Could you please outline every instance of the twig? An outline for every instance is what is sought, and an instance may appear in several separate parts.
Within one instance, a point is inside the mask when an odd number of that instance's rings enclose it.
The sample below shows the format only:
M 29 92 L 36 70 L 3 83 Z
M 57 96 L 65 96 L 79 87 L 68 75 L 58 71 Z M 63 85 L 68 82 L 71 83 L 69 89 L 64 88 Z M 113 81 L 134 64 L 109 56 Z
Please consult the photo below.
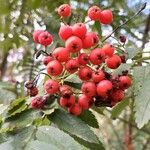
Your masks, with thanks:
M 145 8 L 147 4 L 146 2 L 145 2 L 139 11 L 133 15 L 133 16 L 123 23 L 114 29 L 102 42 L 106 41 L 109 37 L 112 37 L 110 36 L 114 33 L 123 26 L 129 22 L 135 17 L 141 13 Z

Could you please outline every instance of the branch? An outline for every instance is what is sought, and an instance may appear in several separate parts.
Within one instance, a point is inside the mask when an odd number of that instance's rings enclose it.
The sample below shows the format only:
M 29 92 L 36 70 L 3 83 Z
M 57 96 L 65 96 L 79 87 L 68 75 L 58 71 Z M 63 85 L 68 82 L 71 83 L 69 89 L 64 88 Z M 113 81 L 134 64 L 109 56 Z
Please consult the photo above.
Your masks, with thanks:
M 110 36 L 114 33 L 123 26 L 132 20 L 133 20 L 133 18 L 140 14 L 146 7 L 147 3 L 145 2 L 139 11 L 133 15 L 133 16 L 123 23 L 114 29 L 102 42 L 106 41 L 109 37 L 112 37 Z

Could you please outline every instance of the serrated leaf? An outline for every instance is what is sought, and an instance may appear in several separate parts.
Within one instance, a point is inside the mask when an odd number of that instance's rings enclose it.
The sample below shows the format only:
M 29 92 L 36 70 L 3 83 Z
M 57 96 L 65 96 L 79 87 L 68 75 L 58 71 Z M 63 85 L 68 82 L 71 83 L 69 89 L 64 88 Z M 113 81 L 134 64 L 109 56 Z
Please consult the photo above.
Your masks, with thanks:
M 50 119 L 51 117 L 51 121 L 55 123 L 59 128 L 67 132 L 73 134 L 71 135 L 76 135 L 76 136 L 81 138 L 85 140 L 86 141 L 93 143 L 99 143 L 99 142 L 96 135 L 94 133 L 88 126 L 87 124 L 86 124 L 80 119 L 74 116 L 69 114 L 62 110 L 58 110 L 58 108 L 52 115 L 51 113 Z
M 125 107 L 129 105 L 129 100 L 131 99 L 127 98 L 125 99 L 120 102 L 114 107 L 113 108 L 111 113 L 111 117 L 112 119 L 116 119 L 121 113 L 124 109 Z
M 95 116 L 90 110 L 85 110 L 87 111 L 82 112 L 82 114 L 78 117 L 82 119 L 80 120 L 82 120 L 90 126 L 95 128 L 99 128 L 99 126 L 97 120 Z
M 56 146 L 59 150 L 65 150 L 63 149 L 69 150 L 67 149 L 78 150 L 78 149 L 83 150 L 87 148 L 85 148 L 78 143 L 70 136 L 64 132 L 60 130 L 57 128 L 50 126 L 41 126 L 43 127 L 39 127 L 37 132 L 36 134 L 37 140 Z
M 150 119 L 150 112 L 149 114 L 150 106 L 150 66 L 142 67 L 143 66 L 134 68 L 133 78 L 134 80 L 133 88 L 135 97 L 134 107 L 135 115 L 135 120 L 139 128 L 142 128 Z

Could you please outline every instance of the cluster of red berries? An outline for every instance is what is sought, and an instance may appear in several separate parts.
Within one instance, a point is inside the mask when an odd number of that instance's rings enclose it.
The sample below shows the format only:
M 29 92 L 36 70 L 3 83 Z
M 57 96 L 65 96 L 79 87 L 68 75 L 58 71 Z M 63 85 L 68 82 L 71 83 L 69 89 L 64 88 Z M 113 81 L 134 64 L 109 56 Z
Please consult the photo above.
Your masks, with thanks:
M 62 107 L 67 109 L 69 113 L 76 115 L 80 115 L 82 111 L 90 108 L 94 104 L 97 106 L 101 106 L 101 104 L 111 107 L 121 101 L 124 97 L 125 90 L 131 86 L 131 79 L 126 72 L 118 76 L 115 76 L 110 73 L 111 69 L 116 69 L 121 65 L 122 61 L 121 57 L 116 53 L 114 46 L 108 43 L 104 44 L 102 48 L 97 47 L 100 40 L 99 36 L 94 32 L 88 32 L 85 23 L 76 23 L 73 25 L 62 25 L 59 30 L 59 38 L 65 42 L 65 47 L 58 47 L 54 49 L 52 53 L 44 57 L 43 64 L 46 66 L 47 74 L 53 78 L 48 80 L 44 83 L 44 89 L 46 94 L 53 95 L 59 95 L 59 103 Z M 92 6 L 88 11 L 88 16 L 91 20 L 98 21 L 104 24 L 109 24 L 112 22 L 113 18 L 112 12 L 109 10 L 102 10 L 96 6 Z M 68 75 L 71 74 L 76 74 L 83 82 L 79 93 L 83 92 L 81 95 L 76 93 L 74 89 L 67 85 L 63 84 L 62 80 L 64 80 L 64 74 Z M 53 39 L 50 33 L 46 31 L 36 30 L 33 34 L 33 38 L 35 42 L 45 46 L 51 45 Z M 62 4 L 58 9 L 58 14 L 62 17 L 67 17 L 71 15 L 71 7 L 67 4 Z M 42 96 L 37 96 L 33 98 L 32 103 L 32 108 L 43 108 L 46 100 Z M 88 52 L 84 51 L 86 49 L 90 50 Z M 107 73 L 105 68 L 107 68 Z

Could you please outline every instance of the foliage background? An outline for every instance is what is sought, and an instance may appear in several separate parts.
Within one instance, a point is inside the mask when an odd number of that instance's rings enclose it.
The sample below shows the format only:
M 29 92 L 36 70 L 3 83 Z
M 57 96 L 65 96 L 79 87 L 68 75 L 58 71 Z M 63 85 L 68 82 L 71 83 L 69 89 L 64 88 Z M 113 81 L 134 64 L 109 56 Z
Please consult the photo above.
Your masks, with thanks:
M 59 112 L 59 110 L 53 112 L 46 112 L 53 115 L 48 118 L 44 118 L 41 122 L 41 118 L 39 112 L 33 112 L 27 109 L 24 98 L 21 99 L 14 103 L 7 114 L 5 112 L 11 101 L 17 98 L 25 96 L 26 92 L 24 88 L 24 81 L 35 78 L 34 77 L 43 66 L 40 65 L 41 57 L 37 60 L 32 58 L 36 48 L 32 40 L 32 33 L 34 29 L 46 29 L 53 34 L 55 41 L 53 45 L 49 49 L 50 52 L 56 45 L 58 46 L 62 44 L 57 35 L 60 24 L 60 20 L 55 10 L 60 4 L 66 3 L 70 3 L 74 11 L 74 16 L 69 21 L 75 22 L 77 18 L 78 21 L 85 22 L 84 17 L 89 7 L 94 4 L 99 5 L 103 8 L 110 8 L 114 14 L 114 21 L 111 26 L 101 26 L 99 23 L 89 24 L 89 28 L 97 31 L 102 38 L 109 34 L 113 29 L 132 16 L 141 7 L 142 3 L 146 1 L 142 0 L 72 0 L 68 1 L 62 0 L 55 1 L 51 0 L 0 0 L 0 104 L 1 128 L 0 143 L 1 141 L 0 149 L 13 149 L 18 139 L 23 138 L 23 145 L 18 146 L 18 149 L 26 148 L 27 149 L 32 149 L 27 144 L 33 136 L 31 131 L 35 131 L 34 126 L 26 127 L 30 123 L 36 126 L 45 125 L 49 125 L 52 120 L 62 131 L 48 127 L 51 133 L 54 129 L 60 138 L 57 143 L 52 133 L 46 137 L 39 139 L 45 131 L 44 127 L 40 127 L 36 136 L 36 141 L 31 143 L 31 147 L 35 149 L 40 149 L 40 146 L 46 148 L 52 145 L 52 149 L 62 148 L 64 145 L 59 144 L 61 140 L 61 134 L 70 140 L 67 133 L 73 133 L 70 143 L 72 143 L 76 149 L 83 149 L 74 140 L 74 139 L 83 145 L 90 149 L 102 149 L 98 143 L 92 145 L 92 148 L 81 140 L 90 137 L 92 142 L 98 138 L 93 136 L 93 132 L 89 133 L 88 129 L 89 127 L 81 123 L 81 128 L 85 128 L 89 135 L 82 135 L 79 130 L 78 123 L 79 120 L 75 118 L 70 118 L 75 124 L 76 130 L 72 129 L 65 121 L 63 126 L 60 125 L 66 117 L 71 117 L 66 114 Z M 100 128 L 92 128 L 92 130 L 97 135 L 99 140 L 103 143 L 105 149 L 114 149 L 116 150 L 133 148 L 139 150 L 150 149 L 149 145 L 150 139 L 150 125 L 148 121 L 150 118 L 150 93 L 149 95 L 150 87 L 150 67 L 149 69 L 150 51 L 149 31 L 150 29 L 150 3 L 147 1 L 147 7 L 140 15 L 117 31 L 113 36 L 118 39 L 121 34 L 125 35 L 128 39 L 126 46 L 126 50 L 129 54 L 128 64 L 120 67 L 116 73 L 120 72 L 120 70 L 127 69 L 134 65 L 131 70 L 134 82 L 133 86 L 127 94 L 127 99 L 112 109 L 107 109 L 101 108 L 99 109 L 93 108 L 93 113 L 97 120 Z M 118 42 L 111 37 L 108 41 L 114 44 Z M 58 114 L 62 115 L 62 121 L 60 124 Z M 50 140 L 45 143 L 41 140 L 48 138 Z M 97 123 L 93 123 L 92 127 L 95 127 Z M 3 134 L 11 132 L 11 135 Z M 22 117 L 17 118 L 16 114 Z M 38 144 L 38 148 L 33 147 Z M 71 145 L 67 145 L 66 150 Z M 16 141 L 13 140 L 15 135 Z M 87 123 L 85 119 L 83 121 Z

